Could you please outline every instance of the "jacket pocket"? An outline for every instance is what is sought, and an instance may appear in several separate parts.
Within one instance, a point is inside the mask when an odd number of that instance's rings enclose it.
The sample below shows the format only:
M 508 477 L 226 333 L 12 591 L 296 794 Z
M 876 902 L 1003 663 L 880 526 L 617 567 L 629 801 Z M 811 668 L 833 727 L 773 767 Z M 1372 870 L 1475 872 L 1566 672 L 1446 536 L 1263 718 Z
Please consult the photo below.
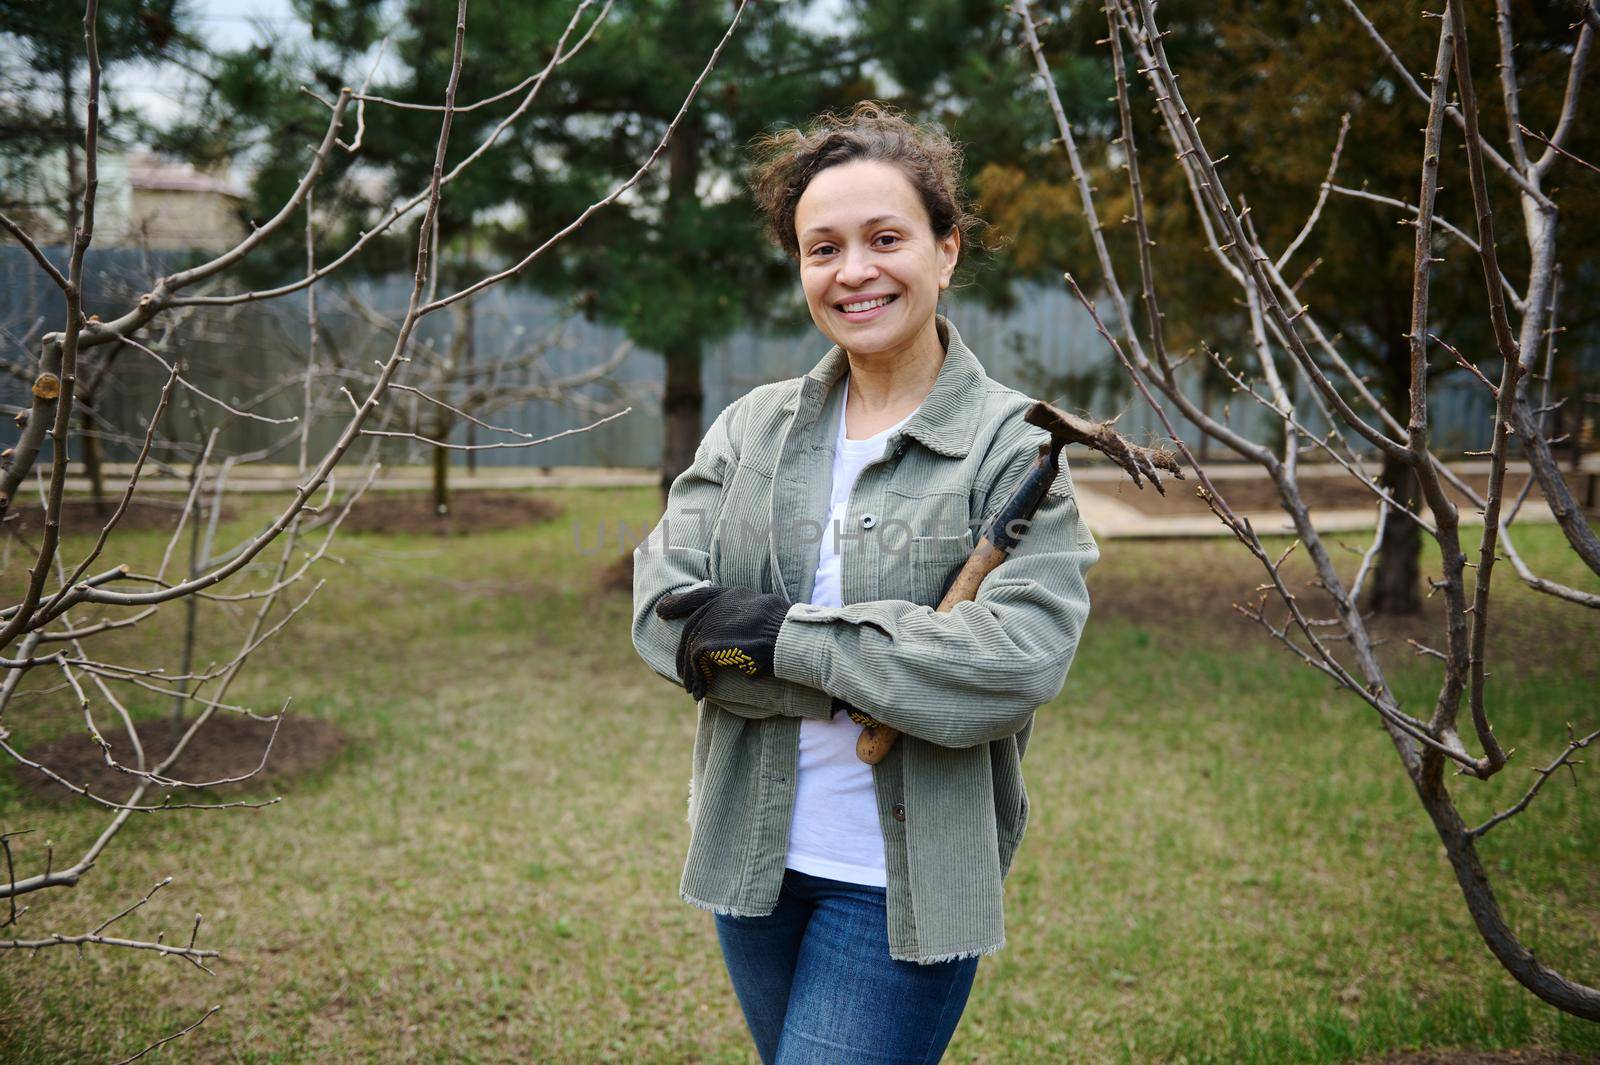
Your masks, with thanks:
M 969 529 L 957 536 L 917 536 L 910 539 L 909 558 L 914 594 L 913 601 L 930 606 L 937 606 L 945 592 L 974 549 L 973 531 Z
M 769 555 L 770 515 L 772 485 L 770 474 L 760 468 L 748 465 L 739 465 L 726 487 L 711 529 L 710 544 L 712 579 L 718 584 L 751 588 L 761 591 L 770 591 Z
M 938 565 L 964 561 L 972 552 L 974 545 L 973 535 L 970 529 L 957 536 L 913 536 L 910 542 L 910 554 L 913 564 Z

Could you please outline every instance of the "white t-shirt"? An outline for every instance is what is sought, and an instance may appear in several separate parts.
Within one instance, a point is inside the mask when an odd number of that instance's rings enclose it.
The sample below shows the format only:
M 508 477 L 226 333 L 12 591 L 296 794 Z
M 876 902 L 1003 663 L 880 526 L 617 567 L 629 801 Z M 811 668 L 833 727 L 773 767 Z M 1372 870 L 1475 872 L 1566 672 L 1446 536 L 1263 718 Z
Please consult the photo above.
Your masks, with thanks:
M 878 812 L 872 766 L 858 759 L 855 746 L 862 729 L 845 711 L 836 712 L 829 721 L 801 718 L 796 797 L 785 865 L 815 876 L 880 887 L 886 887 L 884 847 Z M 851 491 L 864 465 L 883 456 L 887 437 L 905 424 L 916 412 L 869 438 L 848 440 L 845 433 L 849 376 L 840 385 L 846 389 L 837 433 L 830 502 L 811 599 L 813 605 L 842 607 L 840 579 L 841 565 L 837 535 L 847 518 Z

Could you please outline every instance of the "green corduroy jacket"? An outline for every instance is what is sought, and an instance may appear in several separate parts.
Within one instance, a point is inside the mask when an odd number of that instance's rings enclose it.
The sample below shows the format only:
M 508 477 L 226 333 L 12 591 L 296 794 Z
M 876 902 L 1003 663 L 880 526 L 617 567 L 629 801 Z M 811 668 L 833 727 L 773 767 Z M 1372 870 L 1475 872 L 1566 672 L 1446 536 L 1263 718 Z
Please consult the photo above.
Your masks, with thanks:
M 808 606 L 828 507 L 833 451 L 848 357 L 836 344 L 807 375 L 758 387 L 723 409 L 699 446 L 693 464 L 672 483 L 664 517 L 635 551 L 632 640 L 653 671 L 678 684 L 674 661 L 684 621 L 656 618 L 658 599 L 709 582 L 782 595 L 792 603 L 776 640 L 775 675 L 756 678 L 722 669 L 700 703 L 688 795 L 689 848 L 680 886 L 682 899 L 713 912 L 760 917 L 773 911 L 780 893 L 796 789 L 800 717 L 829 718 L 837 696 L 904 733 L 873 773 L 886 858 L 888 936 L 892 958 L 926 964 L 995 952 L 1005 945 L 1002 885 L 1030 817 L 1021 767 L 1037 709 L 1060 694 L 1090 608 L 1084 573 L 1100 557 L 1064 465 L 1017 549 L 985 579 L 976 599 L 939 614 L 932 608 L 971 550 L 982 523 L 1004 504 L 1032 464 L 1046 432 L 1022 420 L 1031 399 L 990 379 L 947 318 L 935 319 L 946 357 L 922 407 L 859 474 L 841 533 L 842 608 Z

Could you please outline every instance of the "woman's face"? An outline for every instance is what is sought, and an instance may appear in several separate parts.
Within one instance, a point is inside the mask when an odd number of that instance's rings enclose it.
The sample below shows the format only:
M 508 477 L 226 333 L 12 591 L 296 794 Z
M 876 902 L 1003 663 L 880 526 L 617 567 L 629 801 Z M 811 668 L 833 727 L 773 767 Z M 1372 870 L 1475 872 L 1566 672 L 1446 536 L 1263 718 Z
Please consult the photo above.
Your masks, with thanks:
M 813 178 L 796 204 L 795 223 L 799 246 L 801 278 L 810 313 L 819 330 L 852 355 L 890 355 L 909 350 L 924 331 L 931 331 L 939 292 L 948 286 L 959 253 L 959 229 L 942 240 L 935 239 L 925 206 L 909 179 L 894 165 L 876 160 L 856 160 L 826 168 Z

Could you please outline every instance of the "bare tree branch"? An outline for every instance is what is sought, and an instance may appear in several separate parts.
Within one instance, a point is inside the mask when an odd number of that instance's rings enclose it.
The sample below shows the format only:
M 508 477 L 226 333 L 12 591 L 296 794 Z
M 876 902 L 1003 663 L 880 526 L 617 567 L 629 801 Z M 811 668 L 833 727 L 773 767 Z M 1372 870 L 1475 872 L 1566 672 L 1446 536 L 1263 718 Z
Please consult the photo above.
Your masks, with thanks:
M 1310 215 L 1300 230 L 1273 264 L 1280 271 L 1313 230 L 1318 220 L 1331 188 L 1350 123 L 1350 116 L 1347 111 L 1341 118 L 1339 131 L 1326 177 L 1320 186 L 1317 199 Z
M 0 211 L 0 227 L 10 232 L 18 242 L 35 260 L 40 267 L 54 283 L 64 291 L 68 288 L 69 283 L 66 277 L 52 264 L 29 234 L 17 223 Z
M 1498 825 L 1525 810 L 1551 776 L 1564 765 L 1574 765 L 1572 755 L 1600 738 L 1600 729 L 1581 738 L 1574 738 L 1569 724 L 1569 741 L 1563 752 L 1549 765 L 1534 770 L 1538 778 L 1518 802 L 1511 807 L 1496 814 L 1481 824 L 1469 830 L 1467 834 L 1469 839 L 1476 840 Z
M 220 1004 L 211 1007 L 196 1021 L 177 1032 L 158 1041 L 135 1054 L 121 1060 L 115 1065 L 128 1065 L 156 1049 L 183 1036 L 196 1029 L 214 1014 L 222 1008 Z

